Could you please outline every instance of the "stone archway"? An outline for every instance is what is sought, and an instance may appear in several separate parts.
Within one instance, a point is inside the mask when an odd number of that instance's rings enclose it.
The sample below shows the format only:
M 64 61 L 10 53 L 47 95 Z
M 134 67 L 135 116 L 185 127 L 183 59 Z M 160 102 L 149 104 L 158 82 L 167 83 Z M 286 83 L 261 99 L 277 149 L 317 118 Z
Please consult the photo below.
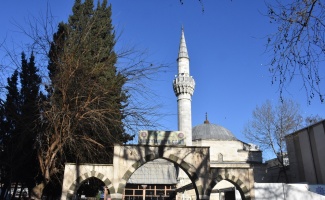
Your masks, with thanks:
M 104 184 L 108 189 L 109 193 L 115 193 L 115 190 L 113 186 L 112 188 L 112 184 L 111 181 L 107 178 L 105 178 L 105 175 L 99 172 L 93 171 L 84 174 L 78 177 L 77 178 L 74 183 L 73 182 L 69 188 L 73 189 L 73 193 L 68 193 L 68 197 L 71 198 L 71 197 L 76 195 L 79 188 L 84 182 L 91 178 L 96 178 L 102 182 L 104 183 Z
M 107 174 L 113 174 L 113 166 L 111 165 L 95 164 L 82 164 L 78 165 L 71 163 L 65 165 L 64 178 L 62 188 L 62 192 L 61 199 L 73 199 L 75 196 L 80 185 L 86 180 L 93 177 L 103 182 L 108 189 L 110 194 L 115 193 L 115 189 L 113 186 L 112 181 L 112 177 L 108 177 Z
M 119 171 L 119 184 L 114 186 L 117 188 L 117 192 L 115 198 L 120 199 L 122 196 L 125 187 L 128 180 L 131 176 L 139 167 L 148 162 L 160 158 L 165 159 L 177 165 L 184 170 L 193 183 L 197 195 L 197 199 L 205 199 L 209 197 L 205 196 L 205 191 L 209 181 L 209 147 L 190 147 L 168 146 L 142 146 L 138 145 L 134 146 L 128 146 L 115 146 L 114 150 L 115 154 L 114 161 L 114 170 L 116 165 L 123 166 L 123 170 Z
M 123 177 L 123 181 L 124 180 L 127 182 L 134 172 L 142 166 L 149 162 L 154 160 L 157 159 L 164 159 L 170 162 L 175 164 L 186 172 L 190 171 L 194 171 L 194 170 L 190 163 L 182 162 L 180 165 L 174 161 L 169 159 L 163 158 L 158 158 L 150 155 L 146 158 L 151 158 L 145 161 L 147 162 L 143 163 L 140 161 L 135 162 L 130 169 L 126 171 Z M 190 180 L 195 183 L 198 179 L 198 178 L 197 174 L 193 173 L 189 173 L 187 174 Z M 126 185 L 123 184 L 119 184 L 119 188 L 117 190 L 122 192 L 125 188 Z M 195 190 L 198 195 L 198 191 L 195 184 L 192 184 L 195 186 Z M 174 160 L 178 160 L 179 159 L 176 155 Z
M 233 184 L 240 193 L 242 199 L 249 200 L 254 199 L 254 193 L 253 189 L 254 181 L 252 169 L 248 168 L 233 168 L 229 169 L 225 168 L 221 168 L 217 169 L 211 169 L 212 175 L 212 180 L 209 186 L 209 190 L 208 191 L 210 196 L 213 187 L 219 182 L 223 180 L 229 181 L 229 182 Z
M 83 197 L 97 197 L 100 193 L 100 195 L 104 194 L 105 183 L 103 181 L 96 177 L 88 177 L 88 178 L 80 182 L 81 183 L 77 185 L 74 194 L 74 196 L 80 199 Z

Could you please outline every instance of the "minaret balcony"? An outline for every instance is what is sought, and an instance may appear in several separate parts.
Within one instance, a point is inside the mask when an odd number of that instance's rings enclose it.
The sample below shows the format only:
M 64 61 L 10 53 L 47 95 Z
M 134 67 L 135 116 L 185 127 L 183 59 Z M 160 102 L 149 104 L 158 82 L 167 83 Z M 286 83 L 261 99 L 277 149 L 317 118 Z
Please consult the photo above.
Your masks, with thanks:
M 188 94 L 193 95 L 195 86 L 195 82 L 193 78 L 194 77 L 188 76 L 190 77 L 182 76 L 178 76 L 174 79 L 173 84 L 173 88 L 176 96 L 178 96 L 180 94 Z

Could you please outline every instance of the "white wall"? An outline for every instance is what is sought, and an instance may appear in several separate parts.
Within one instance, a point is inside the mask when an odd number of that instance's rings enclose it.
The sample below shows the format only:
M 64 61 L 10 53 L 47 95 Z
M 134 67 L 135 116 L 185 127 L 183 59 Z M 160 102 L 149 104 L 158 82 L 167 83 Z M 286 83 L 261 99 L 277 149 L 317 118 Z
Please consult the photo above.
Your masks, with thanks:
M 209 140 L 204 140 L 197 142 L 198 141 L 193 141 L 193 146 L 200 145 L 205 146 L 209 146 L 210 148 L 210 160 L 213 161 L 218 161 L 218 158 L 219 154 L 223 154 L 223 161 L 226 162 L 230 162 L 228 161 L 234 162 L 238 161 L 237 162 L 241 161 L 243 162 L 247 161 L 248 157 L 248 151 L 239 152 L 238 150 L 242 150 L 243 148 L 243 143 L 239 141 L 229 141 Z
M 308 191 L 308 185 L 306 184 L 290 184 L 290 185 L 282 183 L 254 183 L 255 195 L 255 199 L 258 200 L 295 200 L 299 199 L 308 200 L 325 200 L 325 196 L 324 196 Z

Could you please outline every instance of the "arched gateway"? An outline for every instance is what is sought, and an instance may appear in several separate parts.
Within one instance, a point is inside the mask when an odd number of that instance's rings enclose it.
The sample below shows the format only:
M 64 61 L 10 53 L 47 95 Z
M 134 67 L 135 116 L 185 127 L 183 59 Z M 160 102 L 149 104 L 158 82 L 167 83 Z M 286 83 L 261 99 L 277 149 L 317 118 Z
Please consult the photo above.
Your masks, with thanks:
M 122 146 L 116 145 L 114 148 L 114 159 L 112 165 L 89 164 L 85 165 L 66 164 L 65 169 L 62 193 L 61 200 L 73 199 L 79 187 L 85 179 L 92 177 L 95 177 L 103 181 L 108 188 L 110 193 L 111 199 L 123 199 L 123 192 L 127 182 L 131 176 L 139 167 L 148 162 L 160 158 L 162 158 L 174 163 L 184 170 L 192 182 L 195 190 L 197 199 L 208 199 L 212 188 L 219 180 L 228 180 L 236 185 L 242 195 L 243 199 L 251 199 L 252 189 L 254 183 L 253 178 L 252 170 L 243 168 L 223 169 L 211 168 L 210 163 L 209 147 L 190 147 L 168 146 L 127 145 Z

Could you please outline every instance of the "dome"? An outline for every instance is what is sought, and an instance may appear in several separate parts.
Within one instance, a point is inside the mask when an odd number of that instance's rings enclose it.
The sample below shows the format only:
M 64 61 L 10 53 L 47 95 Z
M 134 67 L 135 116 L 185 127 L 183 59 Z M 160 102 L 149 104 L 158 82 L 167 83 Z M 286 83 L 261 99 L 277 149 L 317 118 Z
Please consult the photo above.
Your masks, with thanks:
M 208 120 L 205 120 L 203 124 L 193 127 L 192 132 L 192 140 L 217 140 L 226 141 L 233 140 L 237 140 L 235 136 L 227 129 L 221 126 L 214 124 L 210 124 Z

